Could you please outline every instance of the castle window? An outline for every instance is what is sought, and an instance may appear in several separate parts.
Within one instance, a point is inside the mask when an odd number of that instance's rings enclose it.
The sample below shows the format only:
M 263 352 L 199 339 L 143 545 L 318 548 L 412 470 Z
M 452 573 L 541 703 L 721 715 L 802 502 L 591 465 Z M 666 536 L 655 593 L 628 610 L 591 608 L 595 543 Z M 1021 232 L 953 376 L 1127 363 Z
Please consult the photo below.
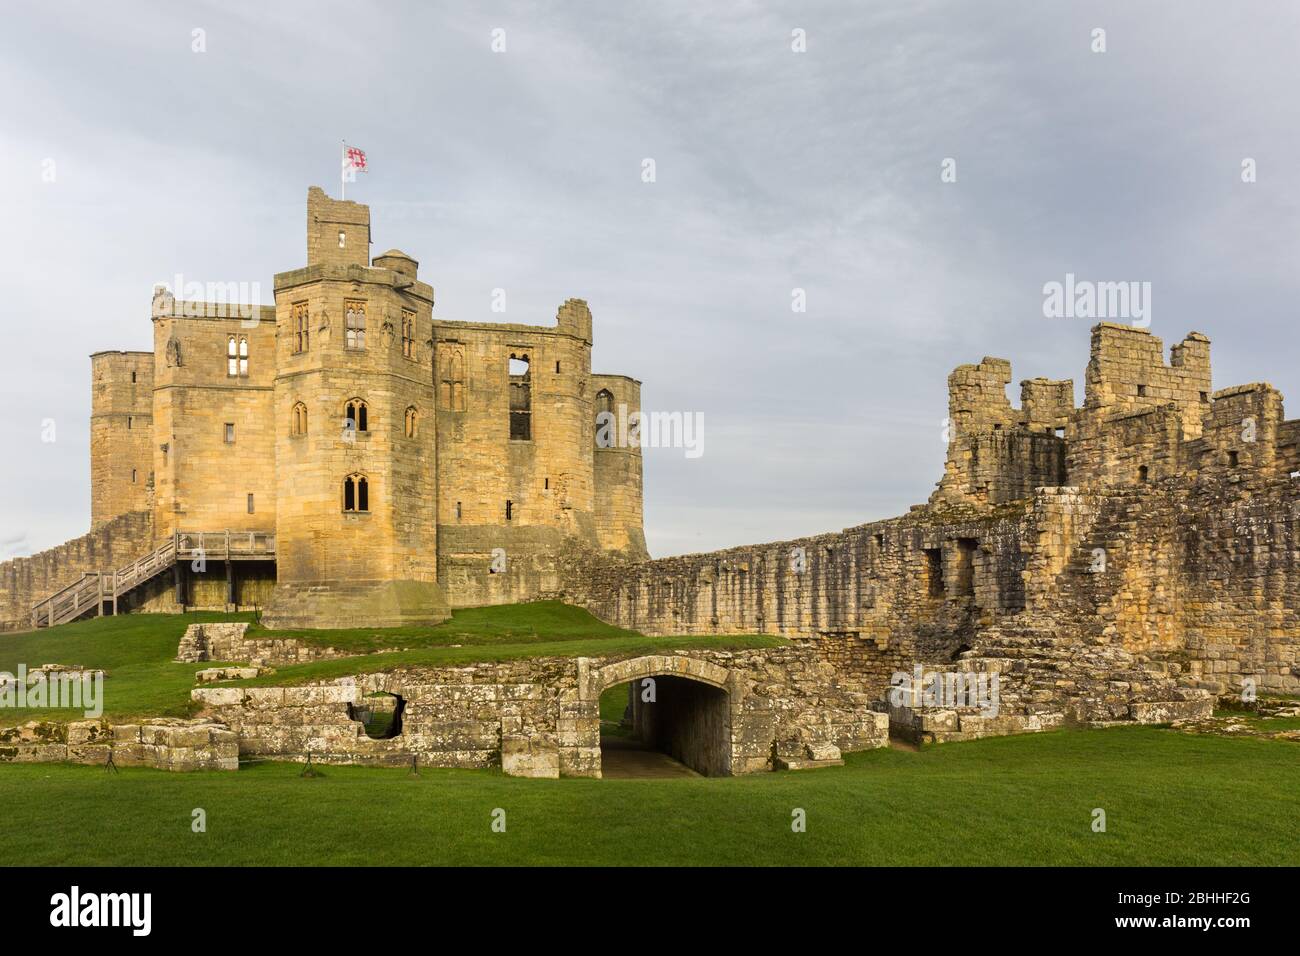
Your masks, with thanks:
M 249 369 L 249 350 L 247 336 L 233 336 L 228 336 L 227 359 L 227 371 L 228 377 L 247 377 Z
M 348 512 L 369 512 L 368 491 L 368 480 L 364 475 L 355 474 L 349 476 L 344 480 L 343 499 L 343 511 Z
M 1228 463 L 1230 468 L 1235 468 L 1239 467 L 1239 453 L 1234 450 L 1228 452 Z
M 131 476 L 131 480 L 133 484 L 137 482 L 137 469 L 132 469 Z
M 1149 469 L 1147 465 L 1140 465 L 1138 471 L 1138 478 L 1139 482 L 1144 483 L 1148 481 L 1149 475 Z
M 293 350 L 295 354 L 306 352 L 309 348 L 309 314 L 307 302 L 294 303 L 293 310 L 293 327 L 294 343 Z
M 558 375 L 561 371 L 561 365 L 560 361 L 556 361 L 555 366 L 555 371 Z
M 512 520 L 513 504 L 512 500 L 507 500 L 505 510 L 505 518 L 507 521 Z
M 131 430 L 133 426 L 133 417 L 128 416 L 127 421 L 128 430 Z
M 365 301 L 347 301 L 345 305 L 345 323 L 346 329 L 345 348 L 355 350 L 364 350 L 366 346 L 366 322 Z
M 415 313 L 403 310 L 402 315 L 402 351 L 404 356 L 411 359 L 416 358 L 415 343 Z
M 531 441 L 531 386 L 529 358 L 526 353 L 515 354 L 511 353 L 509 361 L 509 414 L 510 440 Z
M 417 437 L 418 429 L 418 410 L 413 406 L 406 408 L 405 419 L 405 431 L 406 437 L 411 438 Z
M 131 381 L 133 384 L 137 382 L 137 374 L 134 370 L 131 374 Z
M 1138 397 L 1147 397 L 1147 386 L 1140 384 L 1137 387 L 1137 393 Z
M 247 514 L 255 514 L 254 494 L 250 493 L 247 496 Z
M 972 597 L 975 593 L 974 578 L 976 553 L 978 549 L 978 540 L 971 538 L 957 538 L 958 577 L 956 584 L 956 593 Z
M 462 503 L 458 500 L 456 503 L 456 517 L 459 522 L 462 516 Z
M 227 444 L 233 444 L 235 441 L 235 427 L 234 423 L 224 423 L 224 442 Z
M 1054 429 L 1054 433 L 1056 437 L 1064 439 L 1066 434 L 1066 430 L 1065 427 L 1058 427 Z
M 923 550 L 926 561 L 925 568 L 928 596 L 932 598 L 943 597 L 945 592 L 942 555 L 940 548 L 928 548 Z
M 345 430 L 364 433 L 368 432 L 368 408 L 367 403 L 357 397 L 349 401 L 345 410 Z
M 294 436 L 303 436 L 307 434 L 308 428 L 308 414 L 306 404 L 299 402 L 294 405 L 292 410 L 291 433 Z
M 346 236 L 345 231 L 341 230 L 338 233 L 338 246 L 340 249 L 345 248 Z
M 595 442 L 597 447 L 602 448 L 614 447 L 615 441 L 614 426 L 615 418 L 613 410 L 614 398 L 611 392 L 606 389 L 601 389 L 595 397 Z
M 438 344 L 439 394 L 442 407 L 454 411 L 465 411 L 464 358 L 463 346 L 458 343 L 449 342 Z
M 1209 397 L 1209 393 L 1205 391 L 1200 391 L 1200 401 L 1203 403 L 1208 403 L 1210 399 Z

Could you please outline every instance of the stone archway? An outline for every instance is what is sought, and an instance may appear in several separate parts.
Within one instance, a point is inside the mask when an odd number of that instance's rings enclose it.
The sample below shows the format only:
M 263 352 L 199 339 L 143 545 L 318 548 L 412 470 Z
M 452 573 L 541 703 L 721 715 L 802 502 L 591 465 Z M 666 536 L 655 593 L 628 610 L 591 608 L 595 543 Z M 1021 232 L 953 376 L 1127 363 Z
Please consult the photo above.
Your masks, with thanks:
M 634 688 L 630 697 L 633 736 L 646 748 L 664 753 L 689 768 L 707 776 L 731 775 L 732 761 L 732 710 L 734 703 L 732 674 L 725 668 L 708 662 L 676 655 L 651 655 L 611 663 L 602 667 L 590 669 L 584 682 L 587 699 L 597 701 L 607 689 L 629 684 Z

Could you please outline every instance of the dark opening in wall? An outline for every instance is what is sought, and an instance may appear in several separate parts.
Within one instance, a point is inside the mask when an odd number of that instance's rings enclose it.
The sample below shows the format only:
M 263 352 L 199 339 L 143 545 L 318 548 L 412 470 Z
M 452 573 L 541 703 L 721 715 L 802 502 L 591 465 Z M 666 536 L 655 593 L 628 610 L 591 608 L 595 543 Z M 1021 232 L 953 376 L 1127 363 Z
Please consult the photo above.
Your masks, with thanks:
M 975 557 L 978 546 L 977 538 L 957 538 L 957 580 L 955 584 L 955 593 L 961 595 L 974 595 L 975 591 L 974 583 Z
M 1203 403 L 1208 403 L 1210 400 L 1209 393 L 1205 391 L 1200 391 L 1200 401 Z
M 1147 482 L 1149 477 L 1149 468 L 1145 465 L 1140 465 L 1138 471 L 1138 480 L 1143 483 Z
M 505 510 L 505 517 L 507 521 L 512 520 L 513 503 L 511 500 L 507 500 Z
M 399 695 L 377 692 L 365 696 L 358 703 L 349 705 L 348 710 L 350 719 L 362 722 L 366 735 L 372 739 L 393 739 L 402 733 L 402 719 L 405 702 Z
M 1228 463 L 1230 468 L 1235 468 L 1239 467 L 1239 454 L 1237 451 L 1233 450 L 1229 452 L 1229 459 Z
M 1137 393 L 1138 397 L 1147 397 L 1147 386 L 1140 384 L 1137 387 Z
M 945 593 L 945 586 L 943 572 L 942 551 L 938 548 L 924 548 L 926 584 L 928 596 L 933 597 L 943 597 Z
M 531 441 L 531 384 L 529 358 L 525 353 L 516 354 L 512 353 L 509 362 L 509 402 L 510 440 Z
M 885 545 L 885 537 L 883 533 L 878 533 L 874 535 L 875 543 L 878 549 L 883 550 Z

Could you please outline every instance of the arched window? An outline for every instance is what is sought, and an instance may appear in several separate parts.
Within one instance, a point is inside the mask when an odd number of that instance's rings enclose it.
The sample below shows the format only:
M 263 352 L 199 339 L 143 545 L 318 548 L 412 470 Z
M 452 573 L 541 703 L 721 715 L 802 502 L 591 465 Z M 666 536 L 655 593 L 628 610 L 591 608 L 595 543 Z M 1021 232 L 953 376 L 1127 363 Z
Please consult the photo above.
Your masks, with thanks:
M 308 416 L 306 404 L 299 402 L 293 406 L 292 413 L 292 427 L 291 434 L 294 436 L 302 436 L 307 434 L 308 428 Z
M 228 371 L 228 377 L 247 377 L 249 373 L 249 349 L 247 336 L 238 336 L 230 335 L 228 339 L 227 355 Z
M 405 431 L 406 437 L 411 438 L 417 437 L 418 429 L 418 410 L 413 406 L 406 408 L 405 419 Z
M 343 495 L 343 512 L 369 512 L 368 489 L 368 480 L 364 475 L 354 474 L 349 476 L 344 480 Z
M 609 448 L 614 446 L 616 437 L 616 426 L 614 412 L 614 397 L 608 389 L 601 389 L 595 397 L 595 443 L 597 448 Z
M 345 348 L 352 350 L 364 350 L 366 346 L 366 305 L 364 301 L 350 301 L 345 303 Z
M 345 429 L 363 433 L 368 432 L 368 407 L 366 402 L 359 398 L 355 398 L 348 401 L 345 410 Z

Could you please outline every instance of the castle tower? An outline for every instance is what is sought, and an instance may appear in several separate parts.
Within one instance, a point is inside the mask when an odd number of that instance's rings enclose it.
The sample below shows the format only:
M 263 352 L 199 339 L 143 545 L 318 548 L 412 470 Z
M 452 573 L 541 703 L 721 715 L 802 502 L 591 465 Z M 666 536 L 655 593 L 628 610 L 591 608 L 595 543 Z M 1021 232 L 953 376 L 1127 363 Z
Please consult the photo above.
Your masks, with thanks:
M 432 287 L 418 280 L 416 261 L 395 249 L 369 262 L 370 216 L 366 205 L 332 199 L 315 186 L 308 193 L 308 266 L 275 277 L 277 343 L 274 400 L 277 489 L 277 586 L 265 616 L 271 627 L 383 627 L 438 623 L 449 615 L 437 577 L 437 470 L 433 380 Z
M 153 413 L 154 361 L 152 352 L 109 352 L 92 354 L 91 476 L 92 498 L 92 529 L 126 512 L 149 510 L 153 480 Z

